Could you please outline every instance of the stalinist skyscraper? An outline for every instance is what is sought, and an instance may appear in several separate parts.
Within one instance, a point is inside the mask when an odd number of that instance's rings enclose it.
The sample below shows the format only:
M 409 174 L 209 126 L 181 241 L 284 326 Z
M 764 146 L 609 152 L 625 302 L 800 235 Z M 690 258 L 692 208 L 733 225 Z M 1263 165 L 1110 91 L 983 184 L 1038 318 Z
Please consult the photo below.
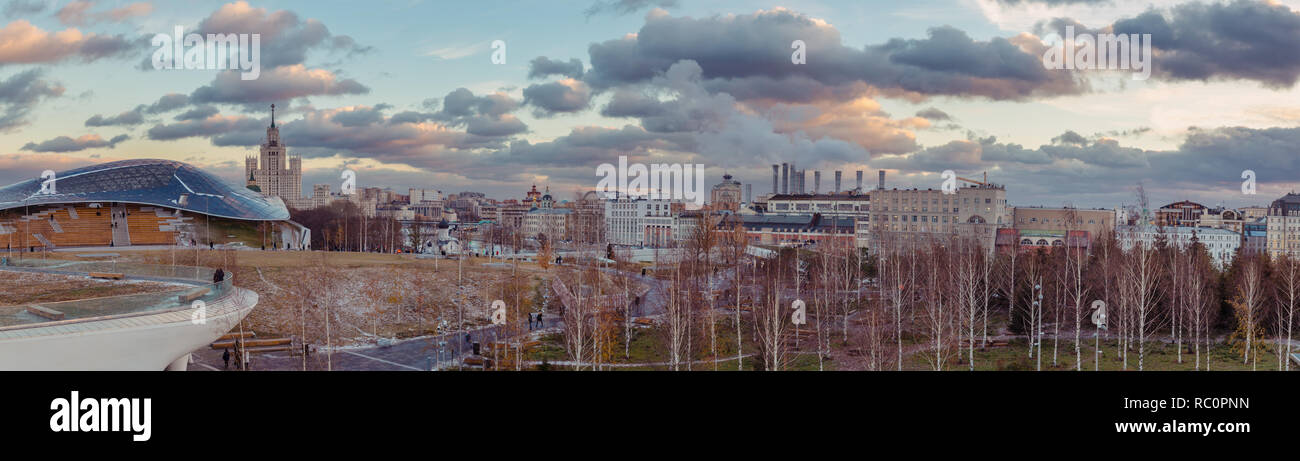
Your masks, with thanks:
M 267 130 L 266 140 L 260 147 L 260 169 L 259 158 L 251 156 L 246 157 L 246 175 L 253 185 L 257 186 L 263 195 L 281 197 L 288 206 L 297 206 L 302 200 L 301 189 L 302 185 L 301 156 L 287 156 L 285 144 L 281 143 L 279 129 L 275 124 L 274 103 L 271 107 L 271 122 Z

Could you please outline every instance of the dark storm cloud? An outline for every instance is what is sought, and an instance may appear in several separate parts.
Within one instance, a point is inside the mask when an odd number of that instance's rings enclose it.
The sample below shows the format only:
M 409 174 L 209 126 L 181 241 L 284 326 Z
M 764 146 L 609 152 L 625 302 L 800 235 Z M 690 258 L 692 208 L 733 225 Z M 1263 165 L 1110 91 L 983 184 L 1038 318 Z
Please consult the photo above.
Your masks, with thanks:
M 22 150 L 44 153 L 51 152 L 59 153 L 74 152 L 94 148 L 113 148 L 117 144 L 130 138 L 125 134 L 116 136 L 109 140 L 104 140 L 100 136 L 91 134 L 79 137 L 75 139 L 67 136 L 60 136 L 38 143 L 28 143 L 22 147 Z
M 651 15 L 637 34 L 589 46 L 591 68 L 582 79 L 598 90 L 648 81 L 680 60 L 694 60 L 702 67 L 707 84 L 715 89 L 724 88 L 739 99 L 762 98 L 802 102 L 840 97 L 846 92 L 860 92 L 864 85 L 923 94 L 1020 100 L 1040 95 L 1075 94 L 1085 90 L 1069 72 L 1046 72 L 1039 54 L 1026 52 L 1005 38 L 976 41 L 960 30 L 946 26 L 932 28 L 925 39 L 893 39 L 879 45 L 854 48 L 845 45 L 838 30 L 828 24 L 793 11 L 779 9 L 751 14 L 698 18 Z M 807 46 L 807 64 L 799 65 L 791 63 L 792 41 L 801 39 Z
M 565 62 L 550 59 L 544 56 L 540 56 L 530 61 L 528 79 L 544 78 L 553 75 L 563 76 L 576 79 L 581 78 L 584 72 L 584 68 L 582 62 L 575 58 Z

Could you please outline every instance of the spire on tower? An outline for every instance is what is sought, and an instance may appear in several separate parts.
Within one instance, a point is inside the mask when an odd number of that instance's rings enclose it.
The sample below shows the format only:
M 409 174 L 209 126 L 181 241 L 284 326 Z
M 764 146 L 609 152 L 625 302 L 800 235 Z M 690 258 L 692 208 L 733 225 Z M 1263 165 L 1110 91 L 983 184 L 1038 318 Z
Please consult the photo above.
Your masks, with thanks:
M 271 103 L 271 127 L 275 127 L 275 105 Z

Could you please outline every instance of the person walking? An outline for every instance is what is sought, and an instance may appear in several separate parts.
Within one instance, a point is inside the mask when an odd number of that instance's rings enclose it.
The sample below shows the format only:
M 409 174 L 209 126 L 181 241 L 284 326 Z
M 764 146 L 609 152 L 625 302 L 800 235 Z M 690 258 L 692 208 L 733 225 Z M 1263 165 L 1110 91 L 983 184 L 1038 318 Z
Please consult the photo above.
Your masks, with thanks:
M 220 267 L 214 272 L 213 279 L 213 283 L 218 284 L 224 281 L 224 272 Z
M 227 348 L 223 350 L 222 358 L 224 363 L 223 368 L 224 369 L 228 369 L 229 365 L 230 355 L 229 349 Z
M 537 315 L 538 329 L 540 329 L 544 328 L 543 314 L 542 313 L 538 313 Z

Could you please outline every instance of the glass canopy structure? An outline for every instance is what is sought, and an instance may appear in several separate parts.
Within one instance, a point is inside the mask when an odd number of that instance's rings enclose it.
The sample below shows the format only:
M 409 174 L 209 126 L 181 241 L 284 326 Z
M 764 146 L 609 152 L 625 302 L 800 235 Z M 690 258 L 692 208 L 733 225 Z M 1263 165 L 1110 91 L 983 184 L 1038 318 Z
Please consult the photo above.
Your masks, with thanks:
M 0 188 L 0 211 L 16 208 L 49 204 L 115 202 L 159 206 L 217 217 L 261 221 L 281 221 L 289 219 L 289 212 L 282 200 L 275 197 L 265 197 L 258 193 L 241 187 L 232 187 L 214 176 L 186 163 L 168 160 L 139 159 L 98 164 L 56 173 L 52 180 L 48 177 L 31 179 Z

